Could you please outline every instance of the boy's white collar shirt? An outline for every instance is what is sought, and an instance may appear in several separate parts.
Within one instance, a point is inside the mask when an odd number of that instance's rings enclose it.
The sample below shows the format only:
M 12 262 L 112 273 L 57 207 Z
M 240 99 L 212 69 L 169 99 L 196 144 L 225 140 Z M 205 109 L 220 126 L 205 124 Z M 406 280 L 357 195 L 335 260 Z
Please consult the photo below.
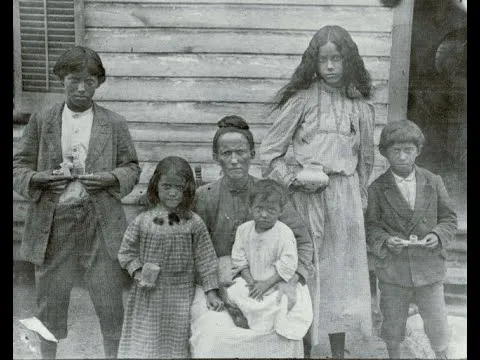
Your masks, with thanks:
M 93 119 L 93 109 L 91 108 L 83 112 L 72 112 L 65 104 L 62 114 L 62 126 L 61 137 L 63 162 L 72 162 L 77 171 L 77 175 L 85 172 L 85 163 L 88 150 Z M 67 186 L 59 199 L 59 203 L 73 203 L 78 201 L 89 196 L 82 183 L 78 181 L 72 181 Z M 73 157 L 71 159 L 67 158 L 69 154 Z
M 405 178 L 399 176 L 392 171 L 394 177 L 397 185 L 399 189 L 409 205 L 413 210 L 415 206 L 416 192 L 416 182 L 415 169 L 413 169 L 411 173 Z
M 67 161 L 66 155 L 70 154 L 74 155 L 79 161 L 84 168 L 89 145 L 91 131 L 93 120 L 93 108 L 91 107 L 87 110 L 83 112 L 74 112 L 65 105 L 62 114 L 62 143 L 63 161 Z

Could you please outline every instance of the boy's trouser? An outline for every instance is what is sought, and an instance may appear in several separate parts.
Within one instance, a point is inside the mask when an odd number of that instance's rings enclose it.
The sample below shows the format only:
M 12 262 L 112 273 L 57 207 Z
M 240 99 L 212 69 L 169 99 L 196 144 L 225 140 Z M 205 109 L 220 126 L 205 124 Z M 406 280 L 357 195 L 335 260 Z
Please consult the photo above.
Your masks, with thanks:
M 449 338 L 449 330 L 447 320 L 447 315 L 445 306 L 443 282 L 438 282 L 429 285 L 417 287 L 405 287 L 387 283 L 379 279 L 380 299 L 380 307 L 383 317 L 383 321 L 381 331 L 381 338 L 387 341 L 395 341 L 402 342 L 405 337 L 406 326 L 408 315 L 409 306 L 412 301 L 417 305 L 424 324 L 424 331 L 430 341 L 432 349 L 437 352 L 445 350 L 448 346 Z
M 73 205 L 59 204 L 56 209 L 52 226 L 44 263 L 35 267 L 38 317 L 57 339 L 67 338 L 67 317 L 71 291 L 77 280 L 83 277 L 85 285 L 88 290 L 98 317 L 104 340 L 113 341 L 120 339 L 123 320 L 123 303 L 122 299 L 123 285 L 123 274 L 118 261 L 110 258 L 101 233 L 92 203 L 87 200 Z

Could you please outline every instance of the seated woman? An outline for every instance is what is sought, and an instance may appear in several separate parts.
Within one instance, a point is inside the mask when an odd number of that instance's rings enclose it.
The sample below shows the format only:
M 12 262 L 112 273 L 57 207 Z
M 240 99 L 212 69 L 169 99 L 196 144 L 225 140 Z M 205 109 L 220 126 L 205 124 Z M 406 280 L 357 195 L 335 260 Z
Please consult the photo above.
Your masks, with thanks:
M 245 120 L 238 116 L 227 116 L 218 122 L 219 127 L 213 139 L 213 158 L 221 166 L 223 175 L 219 180 L 199 187 L 196 192 L 195 211 L 203 219 L 206 224 L 219 260 L 219 273 L 220 281 L 228 285 L 232 283 L 231 252 L 238 226 L 253 219 L 247 202 L 254 185 L 259 179 L 249 175 L 250 164 L 255 155 L 253 136 Z M 237 327 L 227 311 L 219 312 L 208 310 L 205 304 L 205 295 L 198 285 L 191 309 L 191 356 L 195 358 L 271 358 L 275 357 L 288 358 L 300 358 L 304 356 L 302 340 L 292 340 L 278 334 L 274 331 L 261 334 L 253 330 Z M 287 295 L 290 308 L 296 301 L 296 293 L 297 283 L 305 284 L 312 272 L 313 245 L 308 229 L 291 204 L 287 201 L 278 220 L 286 224 L 293 231 L 297 244 L 298 264 L 296 272 L 288 282 L 282 280 L 278 284 L 278 291 Z M 223 292 L 224 300 L 231 309 L 236 307 L 229 299 L 227 294 Z

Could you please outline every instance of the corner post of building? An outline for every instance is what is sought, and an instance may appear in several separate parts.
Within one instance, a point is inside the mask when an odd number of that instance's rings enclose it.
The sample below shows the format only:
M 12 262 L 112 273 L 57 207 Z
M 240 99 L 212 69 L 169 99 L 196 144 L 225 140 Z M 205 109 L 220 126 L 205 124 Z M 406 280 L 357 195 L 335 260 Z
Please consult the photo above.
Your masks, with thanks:
M 401 0 L 399 4 L 394 8 L 392 34 L 391 60 L 389 78 L 389 95 L 388 122 L 406 118 L 407 112 L 410 60 L 412 28 L 413 18 L 414 0 Z
M 74 9 L 75 43 L 76 46 L 83 46 L 85 41 L 85 32 L 84 9 L 84 0 L 74 0 Z

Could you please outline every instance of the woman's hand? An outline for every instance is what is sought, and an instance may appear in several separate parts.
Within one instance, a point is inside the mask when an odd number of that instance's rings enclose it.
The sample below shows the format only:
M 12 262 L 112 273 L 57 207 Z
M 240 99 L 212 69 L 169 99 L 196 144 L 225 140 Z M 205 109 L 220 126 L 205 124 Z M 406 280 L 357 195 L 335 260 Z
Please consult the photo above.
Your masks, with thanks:
M 69 182 L 73 180 L 72 176 L 64 175 L 53 175 L 51 170 L 44 171 L 38 172 L 32 176 L 30 182 L 32 186 L 42 190 L 50 191 L 54 193 L 62 193 L 65 189 Z
M 206 293 L 207 303 L 207 307 L 208 309 L 220 312 L 224 309 L 224 303 L 218 296 L 216 290 L 211 290 Z
M 263 296 L 271 287 L 272 286 L 270 282 L 266 280 L 262 281 L 255 281 L 251 284 L 250 284 L 246 286 L 250 289 L 249 292 L 249 297 L 253 298 L 259 301 L 263 300 Z
M 230 299 L 227 292 L 227 288 L 233 284 L 233 282 L 228 282 L 230 283 L 223 283 L 221 284 L 218 292 L 219 292 L 219 296 L 220 298 L 223 302 L 226 309 L 232 314 L 237 314 L 235 315 L 241 314 L 241 312 L 237 305 L 233 302 Z
M 289 311 L 295 304 L 297 300 L 297 294 L 296 290 L 299 278 L 299 276 L 296 272 L 292 278 L 289 282 L 287 282 L 283 281 L 278 283 L 278 288 L 277 303 L 280 303 L 281 299 L 282 299 L 283 295 L 286 295 L 288 300 L 287 310 Z
M 99 173 L 80 175 L 77 177 L 82 183 L 85 187 L 87 191 L 93 191 L 100 190 L 118 185 L 118 181 L 115 175 L 109 172 L 97 172 Z

